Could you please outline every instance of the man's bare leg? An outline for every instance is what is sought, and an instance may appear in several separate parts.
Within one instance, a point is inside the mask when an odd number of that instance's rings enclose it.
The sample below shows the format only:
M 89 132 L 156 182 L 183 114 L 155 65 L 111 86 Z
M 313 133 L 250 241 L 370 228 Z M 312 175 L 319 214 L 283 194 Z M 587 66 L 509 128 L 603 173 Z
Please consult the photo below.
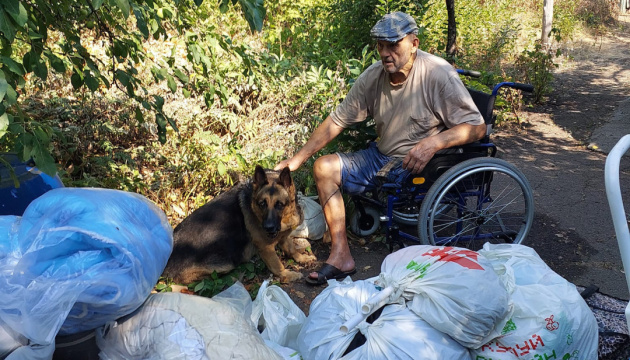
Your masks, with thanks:
M 343 198 L 340 191 L 341 181 L 341 165 L 339 157 L 335 154 L 331 154 L 318 158 L 315 163 L 313 169 L 319 197 L 331 237 L 331 251 L 326 263 L 334 266 L 343 271 L 350 271 L 355 268 L 355 264 L 349 249 L 346 232 L 345 208 Z M 310 278 L 317 279 L 317 273 L 313 272 L 309 274 Z

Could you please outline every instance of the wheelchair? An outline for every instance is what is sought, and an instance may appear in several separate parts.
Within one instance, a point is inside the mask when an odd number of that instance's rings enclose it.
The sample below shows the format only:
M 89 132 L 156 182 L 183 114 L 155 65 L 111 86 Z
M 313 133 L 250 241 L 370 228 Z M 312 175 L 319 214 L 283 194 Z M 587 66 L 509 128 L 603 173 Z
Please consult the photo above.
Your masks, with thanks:
M 485 242 L 522 243 L 531 228 L 534 215 L 534 203 L 532 189 L 524 174 L 513 165 L 496 157 L 497 147 L 489 139 L 496 118 L 493 114 L 494 105 L 499 89 L 509 87 L 532 93 L 533 85 L 510 82 L 503 82 L 494 86 L 491 94 L 472 89 L 468 89 L 487 126 L 486 136 L 478 142 L 439 151 L 430 161 L 420 174 L 408 176 L 401 185 L 387 182 L 387 170 L 389 163 L 377 174 L 377 180 L 380 184 L 376 190 L 350 197 L 355 209 L 349 216 L 349 226 L 352 233 L 361 237 L 373 234 L 383 226 L 385 230 L 385 238 L 391 252 L 395 246 L 404 247 L 409 241 L 427 245 L 464 247 L 473 250 L 479 250 Z M 468 76 L 479 77 L 479 72 L 457 69 L 458 73 Z

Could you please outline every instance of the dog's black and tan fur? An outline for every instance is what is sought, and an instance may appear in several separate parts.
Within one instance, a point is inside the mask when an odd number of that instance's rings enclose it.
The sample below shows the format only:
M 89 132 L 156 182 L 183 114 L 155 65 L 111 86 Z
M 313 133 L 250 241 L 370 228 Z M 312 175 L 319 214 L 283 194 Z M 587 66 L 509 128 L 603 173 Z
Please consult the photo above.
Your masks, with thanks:
M 299 263 L 309 262 L 315 260 L 314 256 L 300 253 L 296 249 L 289 235 L 303 220 L 303 214 L 298 204 L 295 188 L 288 167 L 281 171 L 265 170 L 258 165 L 252 180 L 238 185 L 227 191 L 195 211 L 181 222 L 174 230 L 174 248 L 165 270 L 164 275 L 180 283 L 189 283 L 209 276 L 215 271 L 219 273 L 228 272 L 241 263 L 249 261 L 256 251 L 273 274 L 279 277 L 281 282 L 289 282 L 301 278 L 301 273 L 285 269 L 274 248 L 279 245 L 286 255 L 290 256 Z

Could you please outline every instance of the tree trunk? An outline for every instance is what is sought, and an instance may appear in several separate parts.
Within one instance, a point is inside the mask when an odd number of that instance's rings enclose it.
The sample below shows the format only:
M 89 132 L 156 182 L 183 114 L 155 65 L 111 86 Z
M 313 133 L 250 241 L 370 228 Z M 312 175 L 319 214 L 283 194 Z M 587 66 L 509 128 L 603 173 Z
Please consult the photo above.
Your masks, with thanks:
M 544 47 L 547 48 L 549 44 L 549 35 L 551 31 L 552 27 L 553 11 L 553 0 L 544 0 L 543 11 L 543 18 L 542 31 L 541 42 Z
M 455 0 L 446 0 L 446 4 L 448 16 L 447 46 L 446 47 L 446 55 L 450 58 L 454 57 L 457 52 L 456 38 L 457 36 L 456 26 L 455 11 Z

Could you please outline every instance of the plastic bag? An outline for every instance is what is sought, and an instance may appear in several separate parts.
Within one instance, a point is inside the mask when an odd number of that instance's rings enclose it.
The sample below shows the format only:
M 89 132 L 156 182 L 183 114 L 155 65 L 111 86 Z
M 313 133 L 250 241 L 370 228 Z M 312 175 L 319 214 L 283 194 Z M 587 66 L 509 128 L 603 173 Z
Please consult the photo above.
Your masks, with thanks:
M 476 350 L 471 351 L 475 359 L 507 360 L 528 358 L 563 359 L 575 359 L 584 360 L 597 359 L 598 339 L 598 327 L 595 317 L 573 284 L 570 283 L 550 269 L 533 249 L 522 245 L 506 244 L 495 245 L 487 243 L 480 252 L 490 261 L 508 289 L 514 305 L 514 311 L 502 331 L 502 335 Z
M 348 278 L 342 282 L 332 280 L 328 282 L 329 286 L 320 293 L 312 302 L 309 310 L 309 314 L 298 336 L 298 349 L 304 360 L 337 359 L 342 356 L 359 330 L 358 327 L 350 330 L 346 335 L 339 330 L 340 326 L 360 311 L 361 307 L 365 301 L 378 291 L 374 284 L 364 281 L 353 282 Z
M 9 237 L 15 236 L 16 243 L 9 254 L 0 259 L 0 320 L 35 344 L 51 344 L 57 334 L 64 335 L 94 329 L 135 310 L 143 303 L 159 278 L 172 249 L 172 229 L 164 213 L 147 199 L 140 195 L 116 190 L 79 188 L 57 188 L 46 193 L 31 203 Z
M 251 320 L 260 328 L 263 328 L 262 335 L 263 339 L 271 341 L 279 345 L 293 349 L 297 349 L 297 337 L 306 319 L 305 315 L 302 311 L 280 287 L 273 285 L 269 286 L 269 280 L 263 282 L 253 303 Z
M 297 238 L 302 238 L 312 240 L 317 240 L 322 239 L 327 229 L 327 226 L 321 205 L 314 200 L 300 193 L 298 196 L 298 202 L 304 214 L 304 220 L 290 235 L 290 237 Z
M 159 360 L 188 359 L 241 359 L 282 360 L 280 356 L 267 346 L 250 319 L 247 309 L 247 301 L 251 302 L 250 296 L 239 282 L 226 290 L 231 294 L 220 294 L 211 299 L 198 296 L 179 293 L 164 293 L 152 294 L 142 306 L 134 313 L 97 331 L 96 341 L 101 350 L 100 359 Z
M 410 301 L 407 306 L 436 329 L 447 334 L 464 346 L 470 348 L 477 348 L 500 334 L 494 329 L 510 312 L 508 293 L 494 271 L 490 263 L 476 252 L 462 248 L 419 245 L 405 248 L 388 255 L 384 260 L 381 267 L 381 273 L 375 283 L 386 290 L 392 290 L 390 301 L 395 301 L 400 297 Z
M 368 359 L 389 360 L 402 360 L 406 359 L 413 360 L 443 359 L 454 360 L 470 360 L 471 358 L 468 350 L 459 344 L 447 335 L 435 329 L 410 310 L 404 305 L 395 304 L 385 306 L 381 314 L 372 324 L 364 323 L 359 326 L 361 333 L 366 337 L 366 342 L 343 357 L 342 360 L 364 360 Z

